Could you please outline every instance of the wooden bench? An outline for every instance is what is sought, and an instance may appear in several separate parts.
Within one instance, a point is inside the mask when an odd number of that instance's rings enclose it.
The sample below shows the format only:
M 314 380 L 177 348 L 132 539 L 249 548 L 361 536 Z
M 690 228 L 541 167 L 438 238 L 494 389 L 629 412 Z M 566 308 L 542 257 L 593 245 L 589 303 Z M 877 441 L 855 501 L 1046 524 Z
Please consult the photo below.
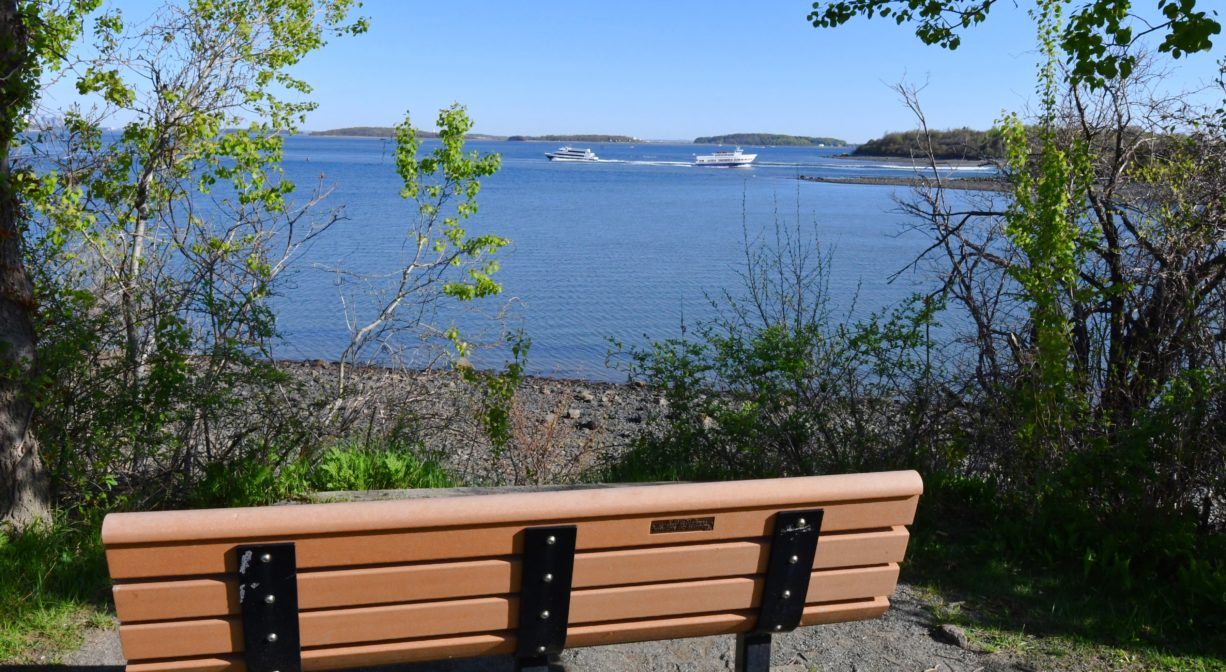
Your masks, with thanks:
M 124 652 L 130 672 L 211 671 L 287 672 L 336 669 L 448 658 L 512 654 L 522 670 L 544 670 L 547 657 L 570 647 L 738 633 L 738 670 L 767 671 L 771 634 L 809 625 L 874 618 L 888 609 L 923 483 L 916 472 L 883 473 L 407 500 L 108 515 L 102 530 Z

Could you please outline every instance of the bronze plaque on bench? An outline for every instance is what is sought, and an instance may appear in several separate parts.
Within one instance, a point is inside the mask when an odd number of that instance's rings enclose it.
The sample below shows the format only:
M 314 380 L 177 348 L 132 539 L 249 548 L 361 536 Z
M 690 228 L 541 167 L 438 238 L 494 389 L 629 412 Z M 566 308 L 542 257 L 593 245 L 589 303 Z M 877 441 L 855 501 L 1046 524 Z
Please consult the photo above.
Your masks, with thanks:
M 681 532 L 710 531 L 714 530 L 714 517 L 701 517 L 697 518 L 690 518 L 655 520 L 651 522 L 650 530 L 652 534 Z

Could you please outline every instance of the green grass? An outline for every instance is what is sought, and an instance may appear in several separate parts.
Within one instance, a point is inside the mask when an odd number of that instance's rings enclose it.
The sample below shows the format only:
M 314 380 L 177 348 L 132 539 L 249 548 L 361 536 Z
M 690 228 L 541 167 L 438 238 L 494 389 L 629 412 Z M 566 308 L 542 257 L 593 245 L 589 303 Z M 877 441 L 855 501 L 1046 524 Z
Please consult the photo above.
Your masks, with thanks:
M 110 622 L 109 585 L 97 521 L 73 523 L 58 521 L 20 533 L 0 532 L 0 611 L 0 663 L 55 663 L 63 652 L 80 646 L 84 626 Z

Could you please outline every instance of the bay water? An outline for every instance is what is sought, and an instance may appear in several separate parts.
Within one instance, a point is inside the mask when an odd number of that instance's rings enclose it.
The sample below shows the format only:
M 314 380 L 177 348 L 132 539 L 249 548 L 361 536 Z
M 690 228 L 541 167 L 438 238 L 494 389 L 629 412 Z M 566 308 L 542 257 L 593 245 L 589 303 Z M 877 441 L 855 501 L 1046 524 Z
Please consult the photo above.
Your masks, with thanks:
M 804 182 L 799 177 L 913 176 L 911 163 L 837 158 L 846 148 L 790 147 L 745 147 L 759 156 L 751 168 L 693 167 L 693 155 L 722 148 L 687 144 L 586 144 L 603 160 L 596 163 L 551 162 L 543 155 L 558 143 L 476 141 L 468 148 L 502 155 L 502 169 L 482 181 L 478 214 L 464 224 L 470 233 L 495 233 L 512 240 L 499 254 L 502 296 L 472 302 L 438 301 L 424 314 L 408 312 L 409 323 L 420 317 L 441 329 L 456 325 L 467 341 L 496 344 L 500 333 L 520 328 L 531 340 L 527 371 L 552 377 L 623 380 L 625 372 L 605 366 L 611 339 L 633 348 L 675 336 L 713 314 L 707 297 L 741 289 L 745 239 L 773 233 L 776 221 L 814 233 L 831 256 L 829 290 L 834 313 L 857 319 L 933 286 L 932 278 L 908 270 L 892 282 L 888 277 L 907 266 L 929 241 L 899 209 L 895 198 L 909 195 L 906 187 Z M 415 204 L 400 197 L 391 140 L 302 136 L 287 139 L 285 171 L 302 191 L 319 183 L 332 190 L 320 207 L 343 207 L 344 219 L 305 248 L 288 285 L 273 303 L 284 340 L 273 353 L 282 359 L 337 359 L 350 337 L 349 321 L 372 316 L 373 294 L 353 293 L 352 274 L 394 274 L 409 253 L 404 234 L 415 217 Z M 471 358 L 478 367 L 499 367 L 508 355 L 505 348 L 478 349 Z M 406 343 L 409 365 L 426 365 L 433 355 L 411 341 Z M 991 171 L 967 166 L 958 172 L 967 176 Z

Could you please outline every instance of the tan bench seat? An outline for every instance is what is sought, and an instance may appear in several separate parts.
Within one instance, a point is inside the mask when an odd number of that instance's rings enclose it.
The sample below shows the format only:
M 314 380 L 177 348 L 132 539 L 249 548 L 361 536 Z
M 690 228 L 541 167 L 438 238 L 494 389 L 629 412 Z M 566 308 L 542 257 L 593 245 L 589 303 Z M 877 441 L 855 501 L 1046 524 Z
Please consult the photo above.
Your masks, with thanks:
M 112 514 L 105 519 L 103 533 L 124 652 L 132 672 L 219 670 L 275 672 L 249 660 L 243 617 L 266 608 L 240 604 L 240 582 L 266 603 L 270 613 L 297 599 L 296 618 L 249 648 L 282 646 L 298 635 L 292 663 L 276 665 L 276 672 L 290 672 L 299 659 L 303 670 L 326 670 L 424 660 L 517 653 L 518 641 L 537 618 L 557 627 L 567 647 L 758 631 L 766 587 L 771 553 L 781 512 L 816 511 L 800 526 L 810 526 L 817 541 L 801 609 L 791 595 L 801 626 L 873 618 L 884 612 L 895 586 L 922 484 L 916 472 L 885 473 L 390 501 L 190 511 Z M 256 555 L 240 556 L 239 547 L 266 544 L 292 544 L 288 595 L 264 594 L 248 573 Z M 538 562 L 567 562 L 550 586 L 541 585 Z M 530 600 L 564 598 L 558 608 L 524 612 Z M 562 646 L 556 634 L 546 636 L 539 650 L 554 653 Z M 556 554 L 543 561 L 524 554 L 531 549 Z M 558 534 L 558 550 L 545 548 L 540 541 Z M 798 624 L 775 625 L 782 632 Z

